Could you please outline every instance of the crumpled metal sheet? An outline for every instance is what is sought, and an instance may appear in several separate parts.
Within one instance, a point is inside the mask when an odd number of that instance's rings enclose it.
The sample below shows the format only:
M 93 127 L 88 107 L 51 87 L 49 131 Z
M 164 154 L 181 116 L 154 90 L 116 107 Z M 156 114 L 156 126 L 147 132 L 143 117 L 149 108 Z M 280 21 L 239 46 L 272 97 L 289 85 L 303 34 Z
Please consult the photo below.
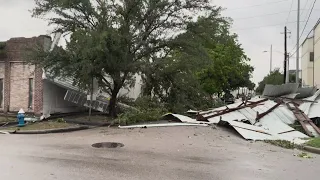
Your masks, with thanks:
M 252 107 L 248 107 L 224 114 L 219 116 L 214 117 L 207 119 L 212 123 L 219 123 L 220 121 L 227 122 L 237 130 L 245 139 L 256 140 L 279 140 L 298 141 L 302 142 L 301 138 L 307 138 L 308 136 L 300 132 L 296 131 L 291 127 L 287 124 L 292 124 L 297 120 L 292 111 L 285 106 L 281 105 L 260 119 L 256 123 L 257 112 L 260 114 L 265 112 L 277 104 L 276 102 L 269 100 Z M 202 116 L 207 117 L 216 113 L 211 111 L 223 110 L 227 107 L 220 107 L 207 112 Z M 239 102 L 234 104 L 228 105 L 228 108 L 237 107 L 241 104 Z M 250 102 L 257 102 L 262 99 L 254 99 Z M 242 123 L 245 121 L 249 121 L 251 124 Z
M 296 93 L 298 89 L 299 85 L 298 83 L 289 83 L 287 84 L 277 85 L 273 85 L 267 84 L 264 89 L 262 96 L 267 97 L 278 97 L 290 94 Z
M 269 100 L 259 104 L 259 105 L 253 108 L 248 107 L 234 111 L 229 113 L 214 117 L 208 119 L 210 123 L 218 124 L 221 119 L 224 121 L 245 120 L 246 120 L 250 121 L 252 125 L 256 122 L 257 112 L 261 114 L 261 113 L 265 112 L 276 104 L 274 101 Z M 287 124 L 292 124 L 294 123 L 296 119 L 294 115 L 286 106 L 280 105 L 279 107 L 274 110 L 264 117 L 261 119 L 268 118 L 266 119 L 271 118 L 276 119 L 282 121 Z M 199 112 L 201 113 L 206 113 L 208 114 L 203 114 L 203 117 L 207 117 L 211 115 L 215 115 L 218 110 L 225 110 L 226 108 L 225 106 L 223 107 L 216 108 L 210 111 Z M 226 106 L 229 108 L 233 108 L 237 107 L 242 103 L 236 103 Z M 253 102 L 257 102 L 263 99 L 260 98 L 256 98 L 249 101 Z M 210 113 L 207 112 L 212 112 Z
M 289 131 L 285 133 L 283 131 L 282 134 L 276 133 L 278 132 L 273 129 L 267 128 L 266 123 L 265 125 L 257 126 L 235 121 L 230 121 L 229 124 L 244 138 L 248 140 L 285 140 L 293 142 L 300 144 L 305 142 L 304 138 L 308 138 L 308 136 L 300 132 L 296 131 Z
M 261 119 L 275 119 L 283 122 L 287 124 L 292 124 L 295 122 L 296 118 L 292 112 L 286 107 L 282 105 L 281 105 L 275 109 L 264 117 Z M 265 112 L 276 104 L 274 101 L 269 101 L 271 100 L 265 102 L 265 103 L 254 108 L 253 109 L 258 112 L 261 113 Z
M 229 122 L 228 122 L 241 136 L 247 140 L 273 140 L 274 138 L 274 137 L 269 131 L 264 129 L 264 128 L 252 125 L 239 122 L 235 121 L 231 121 Z
M 251 124 L 254 124 L 256 122 L 256 118 L 257 114 L 256 111 L 249 107 L 246 108 L 238 110 L 240 113 L 246 117 L 246 120 L 250 121 Z
M 164 117 L 169 117 L 171 116 L 177 119 L 181 122 L 188 123 L 198 124 L 202 124 L 205 122 L 200 122 L 195 119 L 190 118 L 190 117 L 178 114 L 168 113 L 163 116 Z
M 164 123 L 162 124 L 143 124 L 139 125 L 123 126 L 119 126 L 120 129 L 124 129 L 139 128 L 143 128 L 160 127 L 166 127 L 183 126 L 203 126 L 205 127 L 210 125 L 205 124 L 201 124 L 185 123 Z
M 253 123 L 254 123 L 256 116 L 256 112 L 255 112 L 249 107 L 241 109 L 235 111 L 218 116 L 210 118 L 208 118 L 209 123 L 218 124 L 222 118 L 223 121 L 246 120 L 248 120 Z M 202 116 L 206 118 L 207 117 L 215 114 L 219 111 L 233 108 L 235 108 L 242 104 L 242 102 L 238 102 L 238 103 L 231 104 L 226 106 L 224 106 L 207 111 L 203 111 L 199 113 L 203 115 Z M 252 102 L 256 102 L 263 99 L 255 99 L 253 100 L 249 100 Z
M 314 95 L 316 93 L 317 89 L 316 87 L 305 87 L 301 88 L 298 88 L 297 93 L 298 95 L 294 98 L 299 99 L 310 97 Z
M 320 103 L 316 103 L 312 104 L 309 110 L 308 117 L 311 118 L 315 118 L 320 117 Z M 318 101 L 320 100 L 320 97 L 319 99 L 315 99 Z
M 309 113 L 311 106 L 315 103 L 311 102 L 305 102 L 299 106 L 300 111 L 301 109 L 310 119 L 309 114 Z M 320 97 L 320 90 L 318 90 L 313 96 L 306 98 L 303 100 L 314 101 L 319 97 Z M 316 111 L 317 109 L 315 106 L 314 110 Z M 319 110 L 320 112 L 320 109 Z

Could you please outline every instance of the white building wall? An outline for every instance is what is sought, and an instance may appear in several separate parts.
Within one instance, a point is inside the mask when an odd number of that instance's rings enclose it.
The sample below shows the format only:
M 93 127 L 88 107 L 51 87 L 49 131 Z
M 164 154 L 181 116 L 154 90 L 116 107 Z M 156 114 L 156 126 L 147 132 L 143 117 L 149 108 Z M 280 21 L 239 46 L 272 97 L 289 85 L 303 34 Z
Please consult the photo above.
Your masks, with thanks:
M 44 80 L 43 87 L 43 114 L 46 116 L 50 114 L 59 113 L 63 113 L 76 112 L 83 111 L 87 108 L 81 107 L 79 107 L 72 103 L 64 100 L 64 97 L 67 91 L 67 89 L 61 87 L 46 80 Z
M 302 75 L 302 84 L 305 86 L 313 86 L 313 63 L 314 62 L 310 61 L 310 53 L 313 52 L 313 37 L 309 38 L 307 38 L 302 45 L 301 63 Z
M 125 96 L 133 99 L 137 99 L 140 95 L 141 93 L 141 89 L 143 84 L 142 80 L 141 75 L 136 74 L 135 77 L 135 83 L 133 87 L 127 88 L 122 88 L 120 91 L 118 96 Z
M 315 27 L 314 34 L 314 71 L 315 87 L 316 85 L 319 89 L 320 87 L 320 26 L 319 24 Z

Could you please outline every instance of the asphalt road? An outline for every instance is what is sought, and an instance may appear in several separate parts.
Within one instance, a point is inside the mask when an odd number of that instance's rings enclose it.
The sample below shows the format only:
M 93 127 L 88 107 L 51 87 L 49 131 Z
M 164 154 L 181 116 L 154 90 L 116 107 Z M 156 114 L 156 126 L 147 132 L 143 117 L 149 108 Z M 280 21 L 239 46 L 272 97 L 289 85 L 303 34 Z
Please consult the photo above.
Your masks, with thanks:
M 207 127 L 172 127 L 168 128 L 155 128 L 126 130 L 102 128 L 63 134 L 39 135 L 0 135 L 0 180 L 104 180 L 108 179 L 113 180 L 172 180 L 176 179 L 183 180 L 200 179 L 211 180 L 288 180 L 319 179 L 320 156 L 312 155 L 313 159 L 306 159 L 294 156 L 300 152 L 296 150 L 287 150 L 260 142 L 251 142 L 245 141 L 234 133 L 220 129 L 214 129 Z M 91 147 L 92 143 L 110 141 L 123 143 L 125 147 L 114 149 L 98 149 Z

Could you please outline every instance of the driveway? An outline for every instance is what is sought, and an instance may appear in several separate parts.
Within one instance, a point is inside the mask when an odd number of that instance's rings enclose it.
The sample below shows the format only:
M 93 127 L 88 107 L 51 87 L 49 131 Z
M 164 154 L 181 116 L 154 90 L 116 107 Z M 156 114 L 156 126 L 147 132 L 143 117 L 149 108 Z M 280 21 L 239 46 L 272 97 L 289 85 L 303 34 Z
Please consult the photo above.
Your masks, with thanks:
M 300 152 L 296 150 L 287 150 L 260 142 L 249 142 L 244 140 L 232 131 L 223 129 L 213 129 L 209 127 L 166 127 L 168 128 L 126 129 L 101 128 L 62 134 L 34 135 L 0 135 L 0 179 L 11 180 L 25 179 L 29 180 L 104 180 L 108 179 L 113 180 L 123 179 L 128 180 L 181 180 L 202 179 L 207 180 L 211 179 L 218 180 L 282 180 L 319 179 L 320 156 L 312 155 L 314 159 L 306 159 L 293 156 Z M 125 147 L 113 149 L 99 149 L 91 147 L 92 143 L 110 141 L 123 143 Z

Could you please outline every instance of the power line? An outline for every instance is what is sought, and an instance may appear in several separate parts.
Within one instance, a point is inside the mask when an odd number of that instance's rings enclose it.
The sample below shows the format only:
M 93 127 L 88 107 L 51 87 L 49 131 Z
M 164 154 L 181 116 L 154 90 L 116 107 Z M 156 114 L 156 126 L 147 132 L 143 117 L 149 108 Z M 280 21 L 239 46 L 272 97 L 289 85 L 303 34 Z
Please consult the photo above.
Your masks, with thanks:
M 289 12 L 298 11 L 296 10 L 292 10 L 290 11 L 286 11 L 271 13 L 267 14 L 263 14 L 254 16 L 251 16 L 239 18 L 232 19 L 235 20 L 240 20 L 249 19 L 261 17 L 268 16 L 276 15 L 285 13 Z
M 304 9 L 305 9 L 309 1 L 310 0 L 307 0 L 303 8 Z M 300 15 L 302 16 L 303 15 L 303 11 Z
M 239 18 L 234 19 L 234 20 L 238 20 L 249 19 L 260 17 L 269 16 L 281 14 L 286 13 L 284 12 L 280 12 L 276 13 L 273 13 L 260 15 L 247 17 Z
M 301 39 L 302 36 L 304 32 L 309 21 L 314 8 L 315 4 L 317 0 L 314 0 L 314 1 L 309 14 L 304 27 L 301 34 L 299 38 Z
M 304 27 L 301 34 L 300 35 L 299 39 L 301 39 L 308 23 L 314 8 L 315 4 L 317 0 L 313 0 L 315 1 L 313 3 L 309 14 Z M 296 44 L 295 47 L 290 51 L 293 51 L 296 47 L 296 51 L 293 53 L 291 54 L 295 54 L 297 51 L 298 49 Z M 313 27 L 309 33 L 308 33 L 307 37 L 309 36 L 313 29 Z M 303 45 L 301 44 L 298 46 L 300 47 Z M 318 21 L 319 23 L 319 20 Z
M 292 9 L 294 0 L 292 0 L 291 3 L 290 9 L 286 20 L 285 26 L 286 26 L 289 20 L 289 18 L 291 14 Z
M 315 27 L 314 25 L 313 27 L 309 32 L 307 36 L 308 37 L 311 33 L 316 27 L 316 25 L 317 27 L 320 22 L 320 18 L 319 18 L 316 24 L 315 23 Z M 297 51 L 297 50 L 293 53 L 292 54 L 290 57 L 292 57 L 294 53 L 295 54 Z M 292 52 L 296 47 L 296 46 L 291 50 Z M 301 47 L 303 43 L 301 43 L 299 47 Z M 290 52 L 290 54 L 291 54 L 291 53 Z
M 261 28 L 268 27 L 279 26 L 283 26 L 283 23 L 279 23 L 279 24 L 268 25 L 260 26 L 245 28 L 237 29 L 232 29 L 234 30 L 238 30 L 236 31 L 241 30 L 256 29 Z M 297 21 L 292 21 L 294 22 L 288 22 L 287 24 L 297 23 Z
M 236 10 L 249 8 L 263 6 L 271 4 L 275 4 L 285 2 L 290 0 L 280 0 L 282 1 L 277 1 L 266 3 L 259 4 L 248 6 L 241 7 L 232 9 L 228 9 L 225 11 L 231 11 Z

